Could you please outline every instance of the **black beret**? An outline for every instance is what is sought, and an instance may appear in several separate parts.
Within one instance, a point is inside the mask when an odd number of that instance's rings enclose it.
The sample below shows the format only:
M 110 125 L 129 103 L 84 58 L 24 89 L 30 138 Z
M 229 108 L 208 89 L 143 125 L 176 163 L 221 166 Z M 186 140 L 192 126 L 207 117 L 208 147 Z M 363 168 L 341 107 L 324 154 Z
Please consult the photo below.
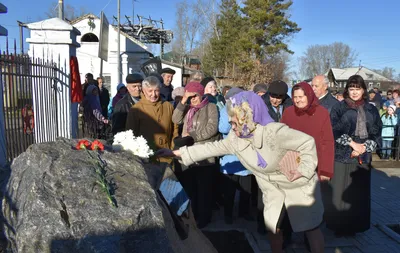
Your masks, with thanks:
M 369 93 L 370 94 L 375 94 L 376 93 L 373 89 L 369 90 L 368 94 Z
M 202 81 L 201 79 L 201 83 L 200 81 L 201 85 L 203 85 L 205 88 L 206 86 L 209 82 L 214 81 L 215 83 L 215 79 L 211 77 L 205 77 Z
M 140 83 L 144 80 L 143 76 L 139 73 L 135 73 L 131 74 L 128 74 L 126 78 L 126 82 L 127 84 L 130 83 Z
M 176 71 L 170 68 L 164 68 L 162 69 L 160 74 L 168 73 L 169 74 L 173 74 L 173 76 L 176 72 Z
M 256 93 L 261 92 L 265 92 L 265 94 L 268 90 L 268 85 L 264 84 L 256 84 L 253 88 L 253 92 Z
M 269 85 L 268 92 L 271 94 L 283 96 L 283 95 L 287 94 L 288 90 L 288 86 L 285 82 L 280 80 L 278 80 L 271 82 Z

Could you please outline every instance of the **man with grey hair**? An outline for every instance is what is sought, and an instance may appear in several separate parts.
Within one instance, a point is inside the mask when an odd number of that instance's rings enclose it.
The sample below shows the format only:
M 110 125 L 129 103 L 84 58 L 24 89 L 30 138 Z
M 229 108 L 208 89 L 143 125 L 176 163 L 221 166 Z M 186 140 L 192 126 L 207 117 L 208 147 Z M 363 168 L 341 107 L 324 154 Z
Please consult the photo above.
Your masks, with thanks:
M 172 117 L 174 109 L 170 102 L 162 100 L 160 93 L 161 84 L 158 78 L 153 76 L 149 76 L 142 81 L 142 92 L 143 92 L 141 100 L 131 108 L 128 114 L 126 124 L 126 130 L 132 130 L 135 136 L 142 136 L 146 139 L 150 146 L 154 151 L 158 149 L 165 148 L 173 149 L 173 140 L 178 134 L 178 126 L 172 122 Z M 171 162 L 171 159 L 167 158 L 162 158 L 160 162 Z
M 329 79 L 324 75 L 318 75 L 313 78 L 311 86 L 316 96 L 319 100 L 320 104 L 324 107 L 330 112 L 333 106 L 337 104 L 338 100 L 331 94 L 328 88 L 329 86 Z

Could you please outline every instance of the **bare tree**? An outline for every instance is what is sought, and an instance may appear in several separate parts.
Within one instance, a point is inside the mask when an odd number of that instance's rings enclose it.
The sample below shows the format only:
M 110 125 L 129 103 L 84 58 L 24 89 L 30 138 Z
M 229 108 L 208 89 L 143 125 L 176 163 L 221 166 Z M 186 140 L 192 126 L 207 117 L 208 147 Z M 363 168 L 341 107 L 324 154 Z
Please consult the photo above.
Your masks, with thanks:
M 73 6 L 69 4 L 66 4 L 65 7 L 64 11 L 64 15 L 65 19 L 70 20 L 72 20 L 81 16 L 87 13 L 85 7 L 80 6 L 79 10 Z M 46 18 L 51 18 L 58 17 L 58 3 L 54 1 L 49 7 L 46 13 L 44 14 L 48 17 Z
M 197 0 L 196 4 L 192 7 L 197 15 L 202 18 L 202 30 L 203 34 L 204 32 L 208 34 L 207 38 L 210 38 L 213 32 L 217 39 L 219 39 L 219 35 L 217 27 L 217 22 L 219 10 L 218 1 L 216 0 Z
M 387 78 L 392 80 L 396 79 L 395 73 L 396 71 L 394 68 L 390 67 L 384 67 L 384 68 L 380 70 L 378 69 L 372 70 L 375 72 Z
M 331 68 L 344 68 L 353 66 L 355 59 L 356 61 L 357 53 L 349 46 L 341 42 L 337 42 L 327 45 L 313 45 L 309 46 L 303 56 L 299 58 L 300 67 L 300 71 L 303 77 L 307 78 L 312 77 L 319 74 L 323 74 Z

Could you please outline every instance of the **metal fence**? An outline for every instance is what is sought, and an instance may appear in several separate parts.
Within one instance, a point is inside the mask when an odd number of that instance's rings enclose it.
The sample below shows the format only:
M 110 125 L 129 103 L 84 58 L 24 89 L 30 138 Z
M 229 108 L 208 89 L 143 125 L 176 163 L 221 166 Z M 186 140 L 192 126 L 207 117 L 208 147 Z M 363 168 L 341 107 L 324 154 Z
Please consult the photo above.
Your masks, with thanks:
M 11 54 L 4 52 L 0 56 L 1 84 L 1 93 L 3 97 L 3 112 L 7 153 L 7 159 L 9 162 L 27 149 L 32 144 L 38 142 L 51 141 L 60 136 L 66 136 L 66 127 L 62 125 L 64 121 L 69 125 L 70 109 L 64 102 L 70 97 L 64 98 L 59 98 L 66 95 L 60 92 L 69 80 L 67 75 L 59 68 L 60 64 L 56 64 L 52 62 L 41 59 L 30 58 L 28 55 Z

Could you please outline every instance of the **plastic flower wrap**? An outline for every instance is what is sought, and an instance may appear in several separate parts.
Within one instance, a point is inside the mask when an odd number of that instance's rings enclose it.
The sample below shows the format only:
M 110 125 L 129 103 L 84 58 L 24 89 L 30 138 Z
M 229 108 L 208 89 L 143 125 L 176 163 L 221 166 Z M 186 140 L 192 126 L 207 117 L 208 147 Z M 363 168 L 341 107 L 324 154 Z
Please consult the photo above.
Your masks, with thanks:
M 154 154 L 153 150 L 151 150 L 147 143 L 146 138 L 145 140 L 142 136 L 136 137 L 134 136 L 132 130 L 127 130 L 129 131 L 120 132 L 115 135 L 112 147 L 113 147 L 113 150 L 118 151 L 124 150 L 132 152 L 133 154 L 142 158 L 148 158 Z

